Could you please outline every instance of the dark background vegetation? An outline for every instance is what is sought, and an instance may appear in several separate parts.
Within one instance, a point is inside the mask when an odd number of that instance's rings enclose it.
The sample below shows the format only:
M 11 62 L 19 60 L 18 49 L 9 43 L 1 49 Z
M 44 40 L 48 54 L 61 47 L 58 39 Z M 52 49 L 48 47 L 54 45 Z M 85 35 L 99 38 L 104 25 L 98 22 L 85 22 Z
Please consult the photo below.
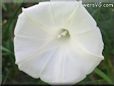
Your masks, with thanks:
M 19 85 L 25 84 L 29 85 L 32 84 L 36 85 L 43 84 L 48 85 L 48 84 L 44 82 L 39 79 L 34 79 L 21 71 L 19 71 L 17 66 L 15 63 L 14 49 L 13 42 L 14 34 L 14 30 L 18 15 L 20 14 L 22 10 L 20 9 L 23 7 L 28 7 L 38 3 L 16 3 L 12 2 L 10 3 L 2 3 L 2 39 L 2 85 L 13 84 L 21 84 Z M 114 84 L 114 7 L 106 7 L 108 8 L 100 7 L 102 8 L 96 7 L 86 7 L 87 9 L 96 21 L 100 29 L 102 34 L 105 47 L 103 53 L 103 54 L 105 58 L 97 68 L 92 73 L 87 76 L 87 78 L 77 84 L 96 84 L 94 85 L 103 84 Z

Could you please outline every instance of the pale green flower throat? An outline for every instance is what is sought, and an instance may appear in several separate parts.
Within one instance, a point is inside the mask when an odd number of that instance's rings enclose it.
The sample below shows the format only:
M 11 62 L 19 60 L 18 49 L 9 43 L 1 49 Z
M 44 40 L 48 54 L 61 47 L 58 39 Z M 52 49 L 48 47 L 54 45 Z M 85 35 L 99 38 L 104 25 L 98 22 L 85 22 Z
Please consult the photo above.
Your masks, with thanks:
M 63 28 L 62 28 L 57 36 L 58 39 L 64 39 L 62 40 L 66 39 L 65 40 L 70 38 L 70 34 L 68 30 Z

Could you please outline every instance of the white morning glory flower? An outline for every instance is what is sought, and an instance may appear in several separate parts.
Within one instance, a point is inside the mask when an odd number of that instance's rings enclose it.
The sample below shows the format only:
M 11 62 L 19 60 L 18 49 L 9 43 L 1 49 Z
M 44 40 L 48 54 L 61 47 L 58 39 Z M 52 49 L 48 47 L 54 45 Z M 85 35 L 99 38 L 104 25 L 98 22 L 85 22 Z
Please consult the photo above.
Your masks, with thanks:
M 96 67 L 104 58 L 102 55 L 103 45 L 104 47 L 103 43 L 101 33 L 98 27 L 97 26 L 95 21 L 85 8 L 83 6 L 81 2 L 75 1 L 54 1 L 50 2 L 49 1 L 45 2 L 41 2 L 37 5 L 32 6 L 22 10 L 24 11 L 19 15 L 15 30 L 14 47 L 16 59 L 16 63 L 21 71 L 23 71 L 31 76 L 35 78 L 39 78 L 44 81 L 50 84 L 74 84 L 84 79 L 87 75 L 93 71 Z

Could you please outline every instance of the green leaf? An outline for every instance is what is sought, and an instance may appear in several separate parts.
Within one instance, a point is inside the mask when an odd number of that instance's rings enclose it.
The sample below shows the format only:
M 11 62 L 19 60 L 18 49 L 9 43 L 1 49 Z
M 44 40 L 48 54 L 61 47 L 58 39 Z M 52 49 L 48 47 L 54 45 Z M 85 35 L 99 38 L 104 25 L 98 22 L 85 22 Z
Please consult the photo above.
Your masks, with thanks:
M 12 53 L 10 50 L 2 46 L 1 47 L 2 51 L 3 51 L 7 53 Z
M 102 78 L 107 82 L 110 84 L 112 84 L 112 80 L 103 72 L 99 69 L 97 68 L 96 67 L 95 73 Z

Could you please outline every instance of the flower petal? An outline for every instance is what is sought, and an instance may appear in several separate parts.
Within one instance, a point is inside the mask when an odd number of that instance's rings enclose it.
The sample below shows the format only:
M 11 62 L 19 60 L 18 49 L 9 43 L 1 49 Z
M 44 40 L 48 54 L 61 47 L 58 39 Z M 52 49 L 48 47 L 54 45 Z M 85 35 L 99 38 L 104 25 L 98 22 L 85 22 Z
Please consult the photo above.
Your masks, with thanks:
M 94 30 L 89 31 L 79 34 L 78 35 L 74 33 L 74 39 L 75 39 L 79 42 L 80 46 L 84 48 L 85 50 L 89 52 L 95 56 L 99 56 L 97 57 L 104 59 L 104 56 L 103 58 L 102 53 L 104 46 L 102 38 L 101 33 L 98 27 L 97 27 L 95 28 L 94 29 Z
M 76 43 L 71 43 L 71 45 L 66 45 L 65 47 L 61 46 L 61 48 L 56 52 L 51 60 L 42 73 L 40 78 L 44 81 L 49 83 L 52 84 L 74 84 L 82 80 L 86 77 L 86 75 L 92 72 L 95 68 L 101 61 L 103 59 L 94 56 L 90 54 L 89 54 L 83 50 L 83 49 L 79 47 L 81 46 L 74 44 Z
M 62 77 L 61 79 L 62 71 L 61 73 L 62 68 L 61 64 L 62 66 L 63 57 L 61 57 L 61 52 L 62 54 L 61 49 L 58 49 L 54 54 L 52 58 L 45 68 L 42 72 L 41 76 L 40 77 L 42 80 L 48 83 L 53 84 L 58 84 L 62 82 Z
M 45 48 L 41 47 L 43 48 L 40 48 L 44 50 L 39 50 L 37 49 L 30 52 L 29 51 L 31 50 L 27 50 L 27 54 L 25 51 L 22 51 L 19 53 L 20 52 L 16 53 L 17 58 L 20 57 L 22 56 L 20 55 L 22 55 L 24 56 L 21 57 L 26 57 L 25 58 L 23 61 L 22 58 L 20 62 L 17 62 L 19 69 L 23 71 L 29 75 L 35 78 L 39 78 L 42 72 L 45 68 L 46 65 L 50 62 L 53 57 L 52 57 L 57 48 L 57 44 L 56 46 L 54 45 L 52 44 L 54 43 L 50 43 L 50 44 L 44 47 Z M 32 48 L 33 47 L 29 48 L 32 49 Z M 38 48 L 37 45 L 36 47 Z M 35 49 L 34 47 L 33 49 Z M 24 55 L 23 55 L 23 54 L 24 52 Z
M 77 1 L 75 0 L 49 0 L 52 1 Z
M 34 23 L 42 25 L 44 28 L 44 29 L 48 30 L 52 30 L 56 29 L 56 27 L 54 23 L 53 17 L 51 13 L 50 4 L 49 2 L 40 2 L 39 4 L 32 6 L 28 8 L 24 8 L 23 11 L 26 15 L 27 16 L 30 18 L 31 18 L 32 21 L 34 21 Z
M 71 22 L 69 26 L 69 30 L 72 36 L 72 38 L 73 38 L 79 41 L 80 45 L 90 52 L 90 53 L 102 58 L 103 58 L 102 53 L 103 48 L 104 46 L 100 30 L 99 29 L 96 25 L 96 22 L 95 21 L 85 8 L 84 8 L 82 4 L 80 3 L 78 8 L 74 15 L 73 16 Z
M 94 19 L 92 17 L 84 7 L 81 2 L 80 4 L 79 2 L 79 7 L 78 8 L 74 14 L 71 19 L 68 23 L 67 25 L 69 28 L 70 29 L 74 31 L 72 32 L 76 32 L 78 35 L 78 33 L 82 33 L 90 30 L 94 30 L 95 28 L 93 27 L 96 27 L 96 23 Z
M 70 47 L 71 47 L 69 50 L 69 52 L 73 53 L 70 55 L 75 58 L 74 59 L 76 65 L 80 65 L 80 69 L 78 69 L 82 71 L 83 69 L 83 72 L 86 72 L 82 74 L 86 74 L 86 75 L 92 72 L 95 68 L 103 59 L 93 55 L 92 54 L 87 52 L 88 51 L 84 51 L 86 50 L 81 47 L 83 46 L 79 46 L 81 45 L 77 42 L 79 41 L 75 42 L 76 41 L 72 42 Z
M 69 18 L 74 12 L 78 7 L 79 2 L 75 1 L 67 1 L 69 2 L 65 1 L 57 1 L 53 2 L 51 2 L 50 1 L 51 11 L 53 15 L 53 17 L 55 21 L 55 23 L 58 28 L 62 28 L 66 26 L 65 25 Z
M 28 56 L 31 55 L 32 52 L 37 52 L 35 51 L 39 52 L 37 51 L 41 49 L 40 48 L 53 39 L 53 37 L 50 30 L 50 35 L 48 30 L 48 32 L 43 30 L 44 26 L 43 28 L 40 24 L 35 25 L 37 24 L 32 23 L 32 21 L 27 17 L 26 17 L 25 13 L 23 13 L 21 14 L 20 15 L 18 19 L 17 24 L 15 28 L 15 32 L 14 45 L 16 58 L 16 62 L 18 62 L 22 60 Z M 53 32 L 54 34 L 54 31 Z
M 73 2 L 75 1 L 68 1 L 70 2 L 64 1 L 55 1 L 53 2 L 40 2 L 39 5 L 36 5 L 25 9 L 24 12 L 36 22 L 40 22 L 38 23 L 45 25 L 43 26 L 51 28 L 56 29 L 54 28 L 59 29 L 63 28 L 63 26 L 66 22 L 69 17 L 73 12 L 73 11 L 77 9 L 78 5 L 78 2 L 77 1 Z
M 68 47 L 64 49 L 67 51 L 63 54 L 65 54 L 64 68 L 63 66 L 64 73 L 63 71 L 64 79 L 63 78 L 65 84 L 66 83 L 74 84 L 82 80 L 86 77 L 86 75 L 92 72 L 95 68 L 101 61 L 103 59 L 94 56 L 87 53 L 81 48 L 80 47 L 79 45 L 74 42 L 75 43 L 71 43 L 71 45 L 67 46 Z

